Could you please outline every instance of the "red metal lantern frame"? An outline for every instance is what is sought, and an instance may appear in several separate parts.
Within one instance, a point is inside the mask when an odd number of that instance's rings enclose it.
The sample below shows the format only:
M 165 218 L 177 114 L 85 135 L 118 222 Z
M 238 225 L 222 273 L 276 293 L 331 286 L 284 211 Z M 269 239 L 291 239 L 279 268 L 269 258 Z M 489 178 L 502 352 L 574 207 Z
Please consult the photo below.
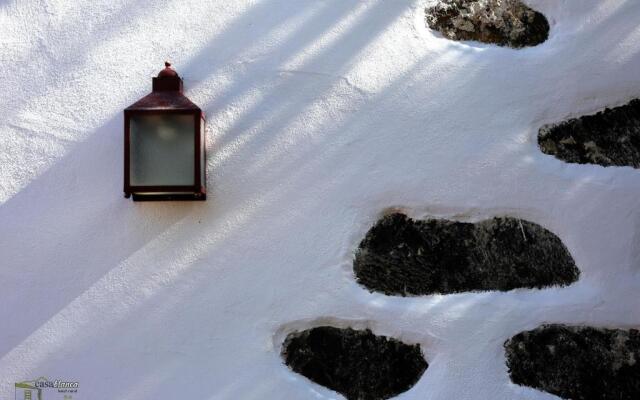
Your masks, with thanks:
M 170 68 L 170 63 L 165 63 L 166 68 L 153 78 L 152 92 L 124 110 L 124 194 L 126 198 L 133 197 L 133 201 L 184 200 L 206 200 L 206 169 L 203 164 L 206 164 L 206 147 L 204 130 L 205 118 L 203 111 L 183 94 L 183 81 L 174 70 Z M 167 115 L 169 114 L 193 115 L 194 121 L 194 141 L 195 145 L 194 154 L 194 185 L 183 185 L 131 186 L 130 181 L 130 121 L 131 117 L 138 115 Z

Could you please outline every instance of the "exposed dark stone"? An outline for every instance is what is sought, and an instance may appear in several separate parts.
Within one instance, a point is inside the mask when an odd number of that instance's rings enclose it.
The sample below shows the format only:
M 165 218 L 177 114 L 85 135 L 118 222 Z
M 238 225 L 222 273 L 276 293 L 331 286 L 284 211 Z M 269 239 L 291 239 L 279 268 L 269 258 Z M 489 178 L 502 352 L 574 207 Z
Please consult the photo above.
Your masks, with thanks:
M 411 388 L 419 379 L 428 366 L 418 345 L 409 345 L 392 338 L 374 335 L 370 330 L 341 329 L 325 326 L 289 334 L 284 343 L 282 354 L 286 364 L 294 371 L 317 383 L 342 394 L 350 400 L 386 399 L 397 395 Z
M 446 220 L 435 220 L 415 221 L 402 214 L 393 214 L 382 218 L 366 235 L 355 255 L 354 270 L 358 282 L 373 291 L 402 296 L 494 290 L 506 291 L 517 288 L 541 288 L 555 285 L 564 286 L 576 281 L 579 276 L 579 271 L 567 249 L 556 235 L 534 223 L 513 218 L 495 218 L 477 223 L 465 223 Z
M 520 333 L 505 343 L 507 362 L 511 379 L 514 383 L 539 389 L 567 399 L 578 400 L 640 400 L 640 334 L 638 330 L 599 329 L 588 327 L 571 327 L 560 325 L 545 325 L 533 330 Z
M 547 40 L 549 32 L 549 23 L 544 15 L 528 7 L 519 0 L 442 0 L 434 6 L 425 10 L 427 26 L 440 32 L 447 38 L 454 40 L 470 40 L 518 48 L 537 45 Z
M 552 155 L 560 159 L 571 163 L 588 164 L 596 164 L 604 166 L 629 166 L 640 169 L 640 99 L 636 99 L 623 106 L 604 110 L 593 115 L 584 116 L 568 120 L 555 125 L 544 126 L 539 130 L 538 141 L 542 152 Z

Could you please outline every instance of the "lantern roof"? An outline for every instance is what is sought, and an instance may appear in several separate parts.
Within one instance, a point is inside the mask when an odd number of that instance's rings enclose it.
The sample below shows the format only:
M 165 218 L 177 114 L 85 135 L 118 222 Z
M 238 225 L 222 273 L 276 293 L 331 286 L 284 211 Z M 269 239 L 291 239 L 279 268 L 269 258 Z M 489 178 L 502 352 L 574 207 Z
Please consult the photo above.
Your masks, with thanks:
M 125 109 L 125 111 L 140 110 L 201 110 L 199 107 L 180 92 L 170 92 L 165 91 L 161 92 L 153 92 L 139 100 Z
M 171 64 L 165 61 L 165 68 L 158 73 L 157 77 L 153 78 L 152 92 L 139 100 L 125 109 L 125 111 L 144 110 L 186 110 L 201 111 L 200 108 L 183 94 L 183 81 L 175 70 L 171 68 Z

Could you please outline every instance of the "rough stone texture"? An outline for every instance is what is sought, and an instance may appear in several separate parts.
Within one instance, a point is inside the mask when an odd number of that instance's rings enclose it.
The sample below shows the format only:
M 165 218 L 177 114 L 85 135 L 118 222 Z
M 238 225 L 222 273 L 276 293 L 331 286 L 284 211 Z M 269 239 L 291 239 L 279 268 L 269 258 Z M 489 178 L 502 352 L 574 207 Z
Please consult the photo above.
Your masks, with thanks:
M 545 16 L 525 5 L 520 0 L 444 0 L 432 7 L 426 9 L 426 22 L 429 27 L 440 32 L 446 37 L 453 40 L 471 40 L 516 48 L 538 45 L 548 39 L 549 29 L 549 24 Z
M 315 382 L 342 394 L 350 400 L 386 399 L 397 395 L 411 388 L 422 375 L 428 366 L 418 345 L 408 345 L 395 339 L 375 335 L 369 330 L 360 331 L 348 328 L 342 329 L 324 326 L 290 334 L 285 340 L 282 355 L 286 364 L 294 371 L 301 374 Z
M 588 327 L 571 327 L 560 325 L 546 325 L 533 330 L 520 333 L 506 342 L 505 347 L 510 376 L 514 383 L 540 389 L 567 399 L 580 400 L 631 400 L 640 398 L 640 332 L 634 329 L 628 330 L 599 329 Z
M 629 166 L 640 169 L 640 99 L 636 99 L 623 106 L 604 110 L 595 114 L 572 119 L 553 125 L 544 126 L 539 131 L 538 139 L 541 150 L 560 159 L 571 163 L 588 164 L 596 164 L 604 166 Z
M 354 269 L 358 282 L 372 291 L 384 292 L 389 295 L 423 295 L 437 293 L 496 290 L 506 291 L 516 288 L 539 288 L 556 285 L 567 285 L 579 279 L 579 272 L 570 254 L 557 236 L 537 224 L 513 218 L 495 218 L 474 224 L 443 220 L 415 221 L 402 214 L 392 214 L 383 218 L 369 231 L 357 250 L 354 262 Z

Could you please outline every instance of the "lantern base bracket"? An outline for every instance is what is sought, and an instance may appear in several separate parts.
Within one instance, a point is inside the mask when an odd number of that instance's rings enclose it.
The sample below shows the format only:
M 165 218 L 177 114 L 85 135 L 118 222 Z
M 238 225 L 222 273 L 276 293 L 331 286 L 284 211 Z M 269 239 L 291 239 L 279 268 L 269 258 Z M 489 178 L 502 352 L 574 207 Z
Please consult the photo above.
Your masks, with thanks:
M 132 193 L 132 197 L 133 201 L 206 201 L 206 194 L 202 193 L 148 193 L 142 194 Z

